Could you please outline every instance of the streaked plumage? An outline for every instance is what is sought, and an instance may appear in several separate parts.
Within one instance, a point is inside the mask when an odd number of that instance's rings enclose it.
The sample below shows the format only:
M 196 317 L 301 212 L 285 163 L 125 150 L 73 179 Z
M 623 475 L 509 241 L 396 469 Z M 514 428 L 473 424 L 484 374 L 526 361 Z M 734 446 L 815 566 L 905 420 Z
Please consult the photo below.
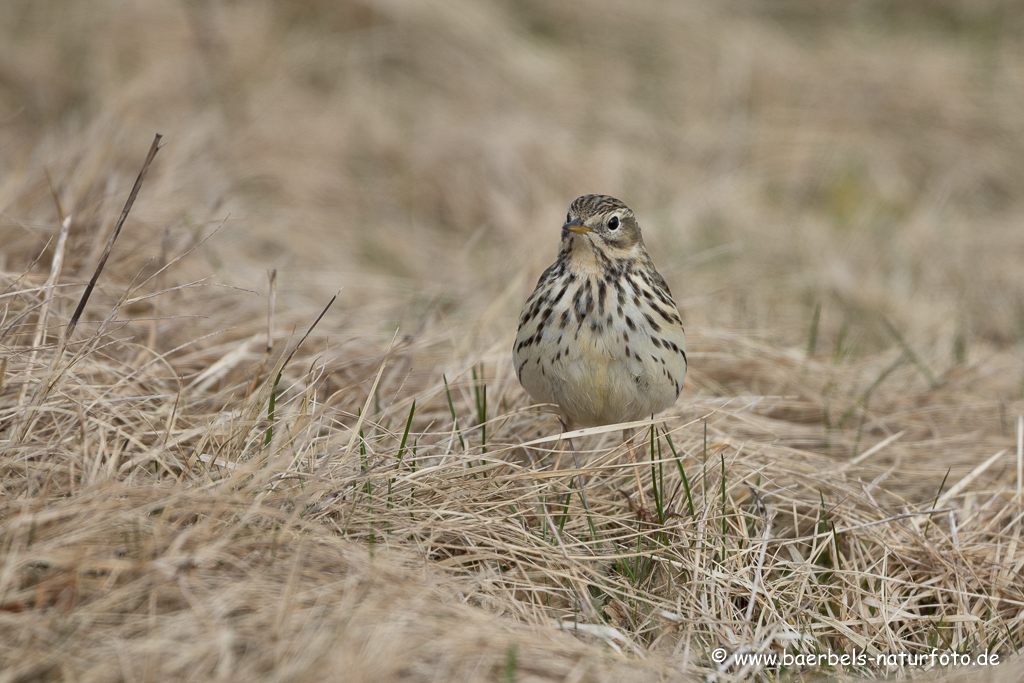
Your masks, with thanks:
M 672 406 L 682 389 L 687 367 L 683 324 L 668 287 L 648 256 L 634 213 L 618 199 L 605 195 L 585 195 L 573 201 L 563 226 L 557 260 L 542 275 L 523 309 L 513 350 L 514 365 L 521 384 L 535 401 L 556 404 L 566 425 L 573 429 L 643 419 Z

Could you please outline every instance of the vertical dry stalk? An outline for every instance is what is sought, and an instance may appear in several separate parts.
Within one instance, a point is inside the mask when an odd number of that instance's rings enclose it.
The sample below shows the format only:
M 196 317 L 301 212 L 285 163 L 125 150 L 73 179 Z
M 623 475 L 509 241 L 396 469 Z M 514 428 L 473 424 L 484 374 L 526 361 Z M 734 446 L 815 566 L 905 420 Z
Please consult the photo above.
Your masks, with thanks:
M 269 269 L 267 273 L 269 286 L 268 301 L 267 334 L 265 354 L 254 374 L 245 394 L 246 398 L 252 395 L 257 389 L 265 367 L 273 351 L 273 340 L 274 320 L 276 304 L 276 287 L 277 269 Z
M 132 207 L 147 173 L 150 165 L 160 147 L 160 142 L 162 135 L 158 133 L 156 135 L 139 174 L 124 207 L 113 232 L 109 238 L 95 270 L 66 328 L 60 351 L 65 347 L 74 331 L 109 256 L 113 246 L 118 237 L 126 219 Z
M 46 373 L 38 384 L 30 402 L 25 405 L 21 400 L 22 411 L 12 432 L 14 436 L 12 443 L 18 443 L 30 432 L 34 421 L 34 410 L 57 382 L 63 373 L 55 373 L 55 367 L 60 361 L 88 300 L 105 265 L 114 244 L 132 207 L 147 173 L 148 169 L 160 147 L 162 135 L 158 133 L 155 137 L 131 192 L 94 272 L 69 322 L 64 334 L 53 355 Z M 58 243 L 50 277 L 55 278 L 55 266 L 59 269 L 60 262 L 56 258 L 57 252 L 63 253 L 63 247 Z
M 19 392 L 18 401 L 19 405 L 23 404 L 28 391 L 29 379 L 37 357 L 40 346 L 45 342 L 45 332 L 49 309 L 53 296 L 53 290 L 61 272 L 71 219 L 71 215 L 65 215 L 62 205 L 54 190 L 54 196 L 57 206 L 61 225 L 51 264 L 51 268 L 43 290 L 43 302 L 32 343 L 32 348 L 26 366 L 26 376 Z

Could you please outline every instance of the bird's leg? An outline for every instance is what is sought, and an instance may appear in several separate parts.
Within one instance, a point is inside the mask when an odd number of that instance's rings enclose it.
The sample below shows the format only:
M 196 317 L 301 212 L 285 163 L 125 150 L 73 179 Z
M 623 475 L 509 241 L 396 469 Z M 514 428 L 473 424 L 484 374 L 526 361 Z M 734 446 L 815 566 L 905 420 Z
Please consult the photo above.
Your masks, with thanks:
M 587 501 L 581 472 L 577 477 L 581 500 L 585 509 L 589 512 L 589 506 Z M 569 447 L 574 463 L 575 468 L 579 471 L 580 469 L 574 445 L 571 439 L 562 438 L 561 442 L 568 443 Z M 561 425 L 563 434 L 568 431 L 568 427 L 561 417 L 558 418 Z M 559 462 L 564 448 L 563 446 L 559 452 Z M 556 469 L 558 469 L 558 461 L 556 461 Z
M 560 467 L 561 460 L 565 450 L 565 445 L 566 441 L 572 441 L 560 437 L 558 444 L 558 450 L 555 463 L 554 462 L 553 471 L 558 471 Z M 566 431 L 564 424 L 562 424 L 562 434 Z
M 637 434 L 634 430 L 627 429 L 623 431 L 623 438 L 626 443 L 633 465 L 632 469 L 636 480 L 639 503 L 639 509 L 634 510 L 639 518 L 644 521 L 650 521 L 651 517 L 649 509 L 645 498 L 643 485 L 639 475 L 639 468 L 631 438 Z

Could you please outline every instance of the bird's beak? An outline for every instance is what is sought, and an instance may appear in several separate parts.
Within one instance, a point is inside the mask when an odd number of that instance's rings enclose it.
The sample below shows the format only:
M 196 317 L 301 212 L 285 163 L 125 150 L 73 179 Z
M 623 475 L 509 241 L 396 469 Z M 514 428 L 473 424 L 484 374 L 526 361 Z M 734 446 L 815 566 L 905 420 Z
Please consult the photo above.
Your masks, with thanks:
M 592 231 L 592 228 L 585 226 L 580 218 L 575 219 L 565 223 L 562 227 L 563 231 L 568 231 L 579 234 L 584 234 Z

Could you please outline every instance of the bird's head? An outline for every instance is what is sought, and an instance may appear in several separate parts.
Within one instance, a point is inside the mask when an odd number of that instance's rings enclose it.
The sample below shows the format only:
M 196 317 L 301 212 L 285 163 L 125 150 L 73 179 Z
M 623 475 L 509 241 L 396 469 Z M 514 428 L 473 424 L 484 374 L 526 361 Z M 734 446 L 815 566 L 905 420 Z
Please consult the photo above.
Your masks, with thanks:
M 562 227 L 562 244 L 572 250 L 578 245 L 588 244 L 612 260 L 635 258 L 644 250 L 640 229 L 633 213 L 623 202 L 611 196 L 590 194 L 582 196 L 573 201 L 566 216 L 566 221 Z

